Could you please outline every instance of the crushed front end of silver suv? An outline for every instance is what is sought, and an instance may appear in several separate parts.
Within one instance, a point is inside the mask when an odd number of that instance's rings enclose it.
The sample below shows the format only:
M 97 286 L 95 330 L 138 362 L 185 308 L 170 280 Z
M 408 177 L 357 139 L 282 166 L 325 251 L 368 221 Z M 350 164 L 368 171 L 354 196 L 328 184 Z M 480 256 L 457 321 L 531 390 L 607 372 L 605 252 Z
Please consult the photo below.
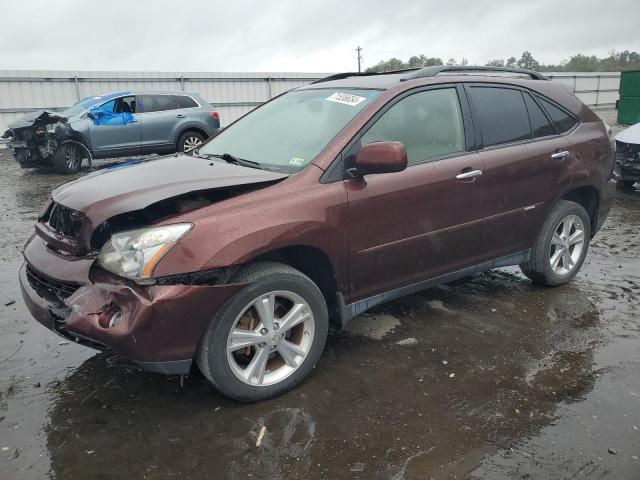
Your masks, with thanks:
M 78 135 L 67 122 L 66 118 L 53 111 L 47 110 L 39 110 L 27 114 L 9 125 L 1 138 L 9 138 L 8 146 L 12 148 L 16 159 L 22 168 L 31 168 L 50 164 L 57 147 L 66 141 L 72 141 Z

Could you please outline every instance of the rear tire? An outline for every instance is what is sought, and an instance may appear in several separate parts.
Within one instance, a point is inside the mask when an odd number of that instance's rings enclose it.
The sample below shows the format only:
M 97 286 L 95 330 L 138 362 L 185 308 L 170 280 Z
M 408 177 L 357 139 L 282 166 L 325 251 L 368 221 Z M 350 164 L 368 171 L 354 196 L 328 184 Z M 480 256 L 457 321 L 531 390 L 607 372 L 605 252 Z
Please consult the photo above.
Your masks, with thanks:
M 581 268 L 587 253 L 591 234 L 590 219 L 585 209 L 580 205 L 572 201 L 561 200 L 553 208 L 546 219 L 531 251 L 529 261 L 520 265 L 522 272 L 535 283 L 547 286 L 556 286 L 564 284 L 572 280 Z
M 215 315 L 201 340 L 196 357 L 196 361 L 202 373 L 216 389 L 226 396 L 244 402 L 254 402 L 274 397 L 293 389 L 311 373 L 324 348 L 329 324 L 327 306 L 321 291 L 306 275 L 288 265 L 272 262 L 262 262 L 247 266 L 233 277 L 230 283 L 247 283 L 246 287 L 225 304 Z
M 57 172 L 64 174 L 71 174 L 76 173 L 79 171 L 86 153 L 83 148 L 76 144 L 72 143 L 67 143 L 60 146 L 54 153 L 53 160 L 54 167 Z
M 194 150 L 195 150 L 201 146 L 205 139 L 203 135 L 195 131 L 187 131 L 182 134 L 179 138 L 177 146 L 178 147 L 178 151 L 189 155 L 193 154 Z

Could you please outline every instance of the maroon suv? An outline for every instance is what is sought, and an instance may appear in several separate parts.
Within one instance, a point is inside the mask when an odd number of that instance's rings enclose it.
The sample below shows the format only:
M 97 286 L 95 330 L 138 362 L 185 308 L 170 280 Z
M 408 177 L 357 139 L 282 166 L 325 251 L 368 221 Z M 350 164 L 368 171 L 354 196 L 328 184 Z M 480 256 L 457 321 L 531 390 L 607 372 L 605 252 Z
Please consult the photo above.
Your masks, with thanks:
M 609 214 L 613 150 L 604 122 L 561 85 L 529 71 L 475 67 L 430 67 L 387 74 L 338 74 L 281 95 L 235 122 L 200 148 L 196 156 L 176 155 L 96 172 L 57 188 L 41 211 L 35 233 L 24 248 L 25 263 L 20 273 L 24 298 L 33 316 L 43 325 L 82 344 L 113 351 L 148 371 L 188 374 L 194 360 L 206 378 L 224 394 L 244 402 L 269 398 L 293 388 L 311 372 L 323 349 L 330 321 L 339 326 L 377 304 L 493 267 L 516 265 L 534 282 L 552 286 L 570 282 L 582 265 L 591 239 Z

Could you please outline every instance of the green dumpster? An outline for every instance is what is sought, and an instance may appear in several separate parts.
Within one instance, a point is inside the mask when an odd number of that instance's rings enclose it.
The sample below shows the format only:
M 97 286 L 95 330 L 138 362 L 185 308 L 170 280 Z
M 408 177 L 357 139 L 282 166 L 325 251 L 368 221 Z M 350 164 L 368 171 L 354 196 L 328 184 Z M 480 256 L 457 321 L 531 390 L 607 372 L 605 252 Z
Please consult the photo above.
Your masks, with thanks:
M 621 72 L 620 80 L 618 112 L 617 121 L 620 124 L 625 124 L 630 125 L 640 122 L 640 70 L 628 70 Z

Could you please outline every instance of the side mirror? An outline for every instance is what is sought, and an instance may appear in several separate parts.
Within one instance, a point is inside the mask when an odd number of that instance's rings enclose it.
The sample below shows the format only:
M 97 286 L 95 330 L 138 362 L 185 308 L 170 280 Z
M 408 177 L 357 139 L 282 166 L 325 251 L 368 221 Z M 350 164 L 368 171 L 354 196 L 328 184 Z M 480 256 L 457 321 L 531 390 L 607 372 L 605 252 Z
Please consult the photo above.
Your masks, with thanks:
M 405 170 L 407 166 L 407 154 L 405 146 L 399 142 L 375 142 L 362 146 L 356 156 L 356 170 L 359 175 L 365 175 L 398 172 Z
M 95 120 L 99 119 L 104 115 L 104 111 L 100 108 L 98 107 L 94 107 L 87 113 L 87 117 L 93 120 Z

